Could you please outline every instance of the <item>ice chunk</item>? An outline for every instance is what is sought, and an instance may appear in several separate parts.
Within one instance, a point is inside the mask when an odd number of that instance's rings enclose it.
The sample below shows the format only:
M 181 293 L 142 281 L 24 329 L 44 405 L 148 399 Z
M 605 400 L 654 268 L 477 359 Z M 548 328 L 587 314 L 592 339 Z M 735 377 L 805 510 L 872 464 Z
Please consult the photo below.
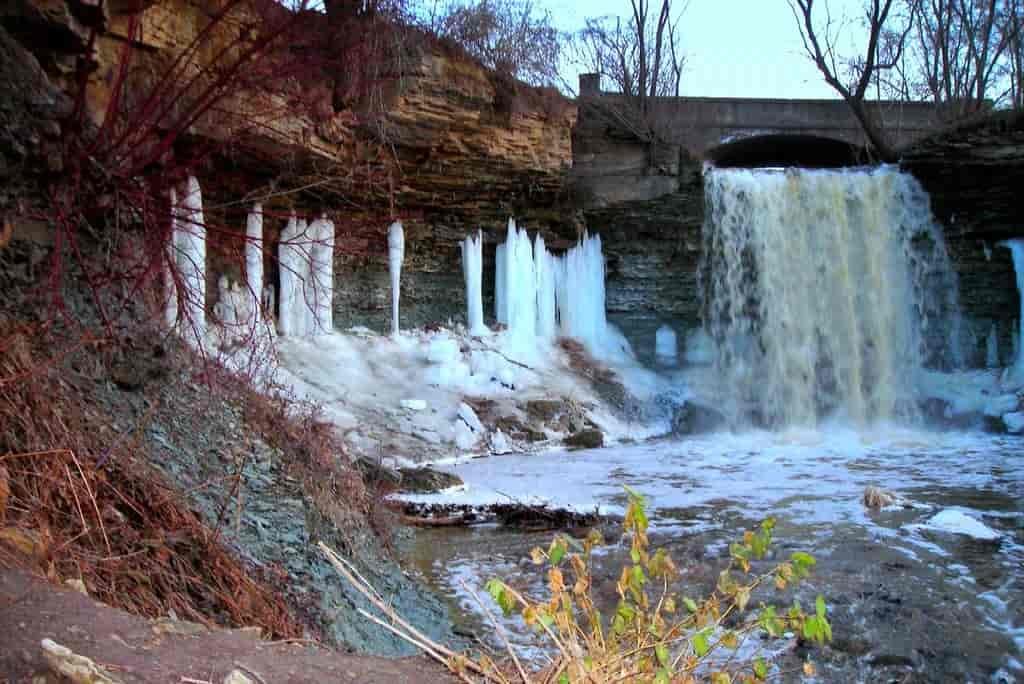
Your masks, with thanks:
M 1019 401 L 1015 394 L 1005 394 L 988 400 L 985 405 L 984 412 L 986 416 L 996 418 L 1001 417 L 1003 414 L 1015 411 L 1018 407 Z
M 709 334 L 702 328 L 697 328 L 688 333 L 686 340 L 685 359 L 687 363 L 697 365 L 709 365 L 713 363 L 715 359 L 714 344 Z
M 453 428 L 454 434 L 454 440 L 457 446 L 460 450 L 467 451 L 474 448 L 480 442 L 481 434 L 472 430 L 463 420 L 457 420 Z
M 484 427 L 474 410 L 467 403 L 463 402 L 459 404 L 458 413 L 459 418 L 474 432 L 480 434 L 484 433 Z
M 957 510 L 945 509 L 934 516 L 928 521 L 927 526 L 942 531 L 969 536 L 977 539 L 988 540 L 998 539 L 1001 535 L 978 520 Z
M 1024 412 L 1013 412 L 1002 415 L 1002 420 L 1008 432 L 1012 434 L 1021 434 L 1024 430 Z
M 427 409 L 427 401 L 420 399 L 402 399 L 400 402 L 400 406 L 406 410 L 415 411 L 422 411 Z
M 674 330 L 668 325 L 663 325 L 656 330 L 655 343 L 655 354 L 659 361 L 673 363 L 677 360 L 678 353 L 677 344 L 677 336 Z
M 426 356 L 428 361 L 435 364 L 448 364 L 457 361 L 461 356 L 461 352 L 459 342 L 454 339 L 446 337 L 435 337 L 430 339 L 427 345 Z

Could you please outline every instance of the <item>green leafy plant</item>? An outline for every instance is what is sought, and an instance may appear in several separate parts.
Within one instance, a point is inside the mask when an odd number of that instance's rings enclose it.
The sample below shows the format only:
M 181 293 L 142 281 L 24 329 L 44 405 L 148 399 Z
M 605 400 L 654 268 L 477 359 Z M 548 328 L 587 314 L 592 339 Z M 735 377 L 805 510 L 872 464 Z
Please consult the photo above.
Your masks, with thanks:
M 582 543 L 565 536 L 556 536 L 547 549 L 536 548 L 530 553 L 534 564 L 547 566 L 547 599 L 532 599 L 498 578 L 488 581 L 486 590 L 505 614 L 518 613 L 529 628 L 553 643 L 559 655 L 552 665 L 541 672 L 528 674 L 508 646 L 519 671 L 517 679 L 530 684 L 553 681 L 559 684 L 631 681 L 660 684 L 708 681 L 717 684 L 764 682 L 771 674 L 759 642 L 742 652 L 741 647 L 759 631 L 776 638 L 790 632 L 810 642 L 823 643 L 832 639 L 824 598 L 818 595 L 813 612 L 807 614 L 797 601 L 786 610 L 762 603 L 753 609 L 750 598 L 762 585 L 782 590 L 806 578 L 816 564 L 812 556 L 798 551 L 766 572 L 754 573 L 752 563 L 763 559 L 770 548 L 775 522 L 770 517 L 730 546 L 730 563 L 720 572 L 715 590 L 706 598 L 698 599 L 671 591 L 679 573 L 673 560 L 664 549 L 652 549 L 647 534 L 649 525 L 646 501 L 641 495 L 627 487 L 628 505 L 623 525 L 630 544 L 630 560 L 623 566 L 616 586 L 619 600 L 608 617 L 599 610 L 592 594 L 592 551 L 602 543 L 600 532 L 592 531 Z M 470 670 L 496 682 L 513 682 L 494 662 L 483 656 Z M 459 675 L 467 679 L 466 659 L 450 663 Z M 813 673 L 813 665 L 806 663 L 804 672 Z

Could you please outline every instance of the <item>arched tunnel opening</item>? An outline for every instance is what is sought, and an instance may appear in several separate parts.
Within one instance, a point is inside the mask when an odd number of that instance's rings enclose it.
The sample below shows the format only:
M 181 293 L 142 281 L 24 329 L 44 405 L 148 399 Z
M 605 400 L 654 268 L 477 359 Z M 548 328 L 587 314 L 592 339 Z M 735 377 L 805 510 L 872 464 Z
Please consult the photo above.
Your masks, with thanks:
M 705 155 L 708 161 L 721 168 L 805 167 L 810 168 L 835 168 L 862 165 L 869 162 L 868 151 L 863 147 L 835 139 L 817 136 L 786 134 L 770 134 L 747 137 L 722 144 L 710 149 Z

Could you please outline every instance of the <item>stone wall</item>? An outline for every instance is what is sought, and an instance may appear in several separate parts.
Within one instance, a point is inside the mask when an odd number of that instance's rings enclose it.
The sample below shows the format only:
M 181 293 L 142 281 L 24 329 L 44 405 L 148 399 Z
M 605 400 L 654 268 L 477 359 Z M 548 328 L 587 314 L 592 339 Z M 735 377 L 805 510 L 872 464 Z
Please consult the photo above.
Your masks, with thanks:
M 970 330 L 971 360 L 979 363 L 984 360 L 985 339 L 993 322 L 997 326 L 1000 349 L 1007 361 L 1011 348 L 1011 335 L 1021 311 L 1012 261 L 1008 250 L 996 246 L 999 241 L 1024 236 L 1024 204 L 1021 194 L 1024 189 L 1024 114 L 998 115 L 931 136 L 905 152 L 901 165 L 917 177 L 931 196 L 933 211 L 944 227 L 949 249 L 959 275 L 961 303 Z

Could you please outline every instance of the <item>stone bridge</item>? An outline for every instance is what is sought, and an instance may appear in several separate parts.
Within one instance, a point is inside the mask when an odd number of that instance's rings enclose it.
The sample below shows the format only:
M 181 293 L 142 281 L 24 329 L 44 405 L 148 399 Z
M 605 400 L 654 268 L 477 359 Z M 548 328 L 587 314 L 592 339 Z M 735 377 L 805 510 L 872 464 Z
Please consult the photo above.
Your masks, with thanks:
M 675 188 L 674 178 L 684 173 L 689 161 L 710 161 L 719 166 L 789 166 L 832 167 L 869 162 L 867 140 L 848 105 L 842 100 L 799 100 L 695 97 L 659 98 L 651 103 L 651 120 L 663 142 L 651 147 L 632 134 L 621 94 L 600 92 L 597 74 L 580 75 L 579 119 L 573 137 L 573 173 L 586 205 L 658 197 Z M 893 147 L 900 148 L 933 132 L 937 125 L 934 104 L 884 101 L 867 103 L 869 114 L 881 123 Z
M 842 100 L 805 99 L 801 100 L 701 97 L 657 98 L 652 104 L 652 116 L 656 127 L 666 141 L 680 145 L 697 159 L 714 159 L 719 147 L 751 138 L 765 136 L 778 136 L 794 141 L 805 138 L 836 142 L 860 148 L 867 147 L 867 141 L 848 105 Z M 868 103 L 868 111 L 875 120 L 880 121 L 893 146 L 899 148 L 916 140 L 933 131 L 936 125 L 934 104 L 924 102 L 880 101 Z M 582 101 L 615 107 L 620 95 L 600 92 L 596 73 L 580 75 L 580 93 Z

